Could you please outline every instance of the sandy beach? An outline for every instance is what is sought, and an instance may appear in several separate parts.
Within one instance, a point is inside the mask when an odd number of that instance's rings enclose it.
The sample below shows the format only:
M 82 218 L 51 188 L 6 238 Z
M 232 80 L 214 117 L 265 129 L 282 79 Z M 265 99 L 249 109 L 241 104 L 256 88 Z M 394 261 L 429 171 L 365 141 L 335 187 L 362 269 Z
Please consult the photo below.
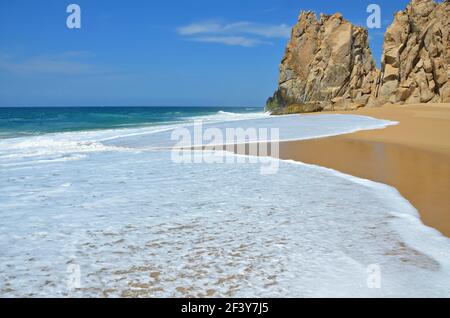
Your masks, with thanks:
M 446 236 L 450 237 L 450 124 L 450 104 L 435 104 L 397 105 L 388 104 L 382 107 L 362 108 L 352 111 L 309 113 L 301 116 L 317 116 L 328 114 L 359 115 L 398 122 L 399 124 L 376 130 L 365 130 L 354 133 L 331 137 L 292 141 L 287 141 L 279 143 L 279 158 L 285 160 L 292 160 L 321 166 L 354 176 L 386 184 L 395 187 L 419 212 L 423 223 L 436 229 Z M 248 145 L 244 151 L 235 147 L 235 153 L 250 154 Z M 271 153 L 270 144 L 267 152 Z
M 289 159 L 331 168 L 351 175 L 379 182 L 393 186 L 408 200 L 417 208 L 424 223 L 438 230 L 447 236 L 450 236 L 450 115 L 450 104 L 428 104 L 426 105 L 409 105 L 405 106 L 389 105 L 379 108 L 365 108 L 354 111 L 341 113 L 369 116 L 380 119 L 386 119 L 399 122 L 398 126 L 391 126 L 381 130 L 361 131 L 356 133 L 334 137 L 303 141 L 283 142 L 280 146 L 280 158 Z M 306 116 L 317 116 L 317 114 L 311 114 Z
M 196 127 L 189 122 L 197 110 L 190 110 L 184 122 L 174 122 L 167 131 L 157 125 L 149 127 L 56 133 L 0 140 L 0 165 L 2 169 L 0 207 L 2 212 L 0 249 L 6 254 L 0 265 L 0 294 L 6 297 L 334 297 L 433 297 L 449 295 L 450 242 L 438 232 L 421 224 L 412 205 L 405 203 L 404 196 L 414 204 L 431 225 L 444 232 L 448 223 L 445 218 L 449 171 L 445 145 L 441 146 L 433 138 L 447 135 L 447 108 L 423 106 L 425 117 L 411 108 L 369 109 L 354 113 L 365 116 L 325 114 L 270 116 L 261 112 L 227 114 L 217 111 L 204 117 L 203 136 L 228 130 L 244 132 L 249 129 L 280 129 L 280 136 L 269 135 L 276 140 L 310 140 L 301 142 L 286 142 L 281 145 L 281 157 L 321 165 L 382 183 L 359 183 L 353 178 L 318 167 L 275 160 L 250 160 L 212 152 L 184 152 L 186 161 L 179 161 L 172 137 L 176 133 L 195 135 Z M 116 108 L 84 109 L 71 111 L 38 109 L 32 110 L 38 127 L 42 113 L 66 119 L 120 117 L 124 110 Z M 383 273 L 383 288 L 367 288 L 367 270 L 373 264 L 381 264 Z M 161 112 L 163 118 L 167 110 L 133 109 L 134 116 L 143 117 Z M 67 286 L 67 272 L 75 277 L 81 273 L 79 287 Z M 26 118 L 25 109 L 9 110 L 11 120 Z M 391 127 L 392 122 L 372 117 L 377 117 L 400 121 L 400 126 Z M 405 144 L 414 138 L 423 142 L 420 146 Z M 383 182 L 392 185 L 402 192 L 403 196 Z M 428 137 L 421 130 L 435 133 Z M 249 139 L 231 135 L 244 142 Z

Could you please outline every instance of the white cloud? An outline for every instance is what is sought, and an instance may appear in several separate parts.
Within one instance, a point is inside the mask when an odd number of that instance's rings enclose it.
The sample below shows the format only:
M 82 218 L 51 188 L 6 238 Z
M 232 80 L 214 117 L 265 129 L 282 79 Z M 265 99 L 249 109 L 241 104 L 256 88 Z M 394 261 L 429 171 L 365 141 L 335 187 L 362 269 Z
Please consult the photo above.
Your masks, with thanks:
M 237 45 L 247 47 L 263 44 L 269 44 L 271 43 L 261 39 L 279 38 L 286 39 L 290 36 L 291 29 L 287 24 L 271 25 L 248 22 L 238 22 L 226 24 L 210 21 L 203 22 L 194 23 L 178 28 L 177 31 L 180 35 L 188 37 L 197 36 L 194 38 L 190 38 L 191 40 L 205 42 L 220 43 L 230 45 Z
M 248 22 L 241 22 L 239 23 L 229 24 L 224 27 L 224 30 L 228 32 L 235 32 L 256 35 L 268 38 L 290 38 L 291 28 L 285 24 L 277 25 L 268 25 L 256 24 Z
M 272 43 L 255 39 L 239 36 L 205 36 L 201 37 L 188 38 L 190 40 L 198 42 L 212 43 L 216 43 L 234 46 L 252 47 L 263 44 L 272 44 Z
M 220 24 L 212 22 L 206 22 L 202 23 L 195 23 L 185 26 L 181 27 L 177 29 L 178 33 L 182 35 L 191 35 L 209 33 L 218 33 L 222 31 L 222 27 Z

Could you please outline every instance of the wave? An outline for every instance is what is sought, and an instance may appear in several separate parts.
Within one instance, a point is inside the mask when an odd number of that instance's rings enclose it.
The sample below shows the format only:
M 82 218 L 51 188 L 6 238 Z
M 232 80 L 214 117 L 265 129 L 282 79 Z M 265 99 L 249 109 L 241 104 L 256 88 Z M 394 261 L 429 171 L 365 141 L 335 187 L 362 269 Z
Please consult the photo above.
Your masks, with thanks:
M 5 139 L 0 139 L 0 166 L 5 168 L 9 167 L 40 164 L 70 160 L 80 160 L 87 157 L 71 156 L 73 154 L 81 154 L 107 152 L 140 151 L 136 149 L 129 149 L 126 147 L 112 144 L 115 140 L 127 138 L 131 139 L 140 137 L 145 138 L 154 135 L 166 133 L 188 125 L 192 125 L 192 121 L 201 120 L 204 122 L 211 123 L 227 122 L 261 117 L 261 113 L 248 113 L 241 116 L 236 116 L 228 114 L 219 113 L 211 115 L 192 117 L 177 121 L 156 125 L 151 125 L 144 127 L 127 127 L 111 129 L 64 132 L 50 133 L 39 136 L 27 136 Z
M 43 137 L 38 137 L 22 138 L 20 141 L 14 142 L 9 141 L 0 143 L 0 167 L 8 167 L 29 165 L 76 160 L 81 160 L 87 158 L 87 153 L 104 152 L 118 152 L 129 151 L 128 149 L 106 145 L 100 142 L 85 140 L 86 141 L 65 139 L 61 138 Z
M 240 113 L 236 113 L 224 111 L 218 111 L 218 113 L 216 114 L 220 115 L 224 115 L 237 116 L 241 116 L 245 114 Z
M 263 112 L 259 111 L 255 112 L 249 112 L 243 113 L 224 111 L 226 110 L 221 110 L 216 113 L 211 115 L 195 116 L 190 118 L 190 120 L 194 119 L 195 120 L 202 120 L 206 122 L 226 122 L 240 120 L 245 120 L 261 118 L 270 117 L 270 113 Z
M 174 124 L 134 129 L 62 133 L 0 141 L 0 160 L 2 197 L 0 208 L 3 213 L 0 225 L 0 246 L 9 262 L 0 262 L 0 286 L 7 281 L 13 288 L 6 292 L 6 296 L 99 296 L 105 286 L 128 293 L 133 283 L 152 278 L 145 268 L 161 271 L 159 279 L 148 284 L 157 284 L 158 294 L 148 296 L 181 296 L 172 282 L 181 282 L 199 292 L 208 287 L 217 288 L 217 296 L 226 296 L 230 290 L 243 297 L 306 296 L 449 296 L 449 240 L 434 230 L 422 224 L 415 208 L 392 187 L 343 174 L 327 168 L 270 158 L 263 159 L 280 162 L 279 174 L 262 177 L 256 165 L 182 165 L 172 162 L 168 151 L 146 151 L 143 147 L 166 143 L 173 129 L 192 126 L 191 121 Z M 225 128 L 230 127 L 280 128 L 280 140 L 307 139 L 369 129 L 379 129 L 396 123 L 363 116 L 341 115 L 261 117 L 250 119 L 230 114 L 218 113 L 207 117 L 205 127 Z M 80 264 L 86 289 L 67 291 L 66 280 L 67 264 Z M 381 264 L 383 289 L 370 290 L 366 287 L 367 267 L 371 264 Z M 19 274 L 6 264 L 25 266 Z M 209 274 L 192 275 L 193 268 Z M 185 262 L 186 258 L 191 260 L 192 269 Z M 213 283 L 224 278 L 222 286 Z M 209 156 L 210 151 L 194 155 Z M 224 117 L 243 120 L 223 120 Z
M 205 129 L 212 128 L 220 129 L 224 134 L 228 128 L 258 129 L 268 129 L 277 128 L 281 131 L 279 138 L 275 139 L 271 136 L 270 141 L 281 141 L 319 138 L 370 129 L 380 129 L 396 123 L 363 116 L 343 115 L 302 116 L 292 115 L 273 117 L 261 112 L 243 114 L 221 111 L 214 115 L 193 117 L 189 120 L 163 125 L 138 128 L 131 128 L 73 132 L 56 133 L 39 136 L 24 137 L 0 140 L 0 164 L 9 164 L 11 160 L 34 159 L 41 163 L 48 156 L 54 158 L 54 156 L 62 157 L 67 155 L 79 153 L 89 153 L 119 151 L 132 151 L 149 150 L 153 148 L 169 148 L 174 146 L 176 142 L 171 137 L 173 131 L 180 128 L 185 129 L 193 133 L 194 122 L 201 120 Z M 267 141 L 260 139 L 256 140 L 236 139 L 235 142 L 242 142 Z
M 216 115 L 223 115 L 235 117 L 256 117 L 266 117 L 270 116 L 270 112 L 259 112 L 241 113 L 231 112 L 220 110 L 222 111 L 218 111 Z
M 6 168 L 10 168 L 21 167 L 38 165 L 43 164 L 48 164 L 65 162 L 72 161 L 82 160 L 87 158 L 87 155 L 79 154 L 72 154 L 70 155 L 62 155 L 58 157 L 36 160 L 25 160 L 16 162 L 8 163 L 0 163 L 0 167 Z M 25 157 L 21 157 L 21 159 L 27 158 Z
M 183 147 L 196 146 L 214 146 L 219 145 L 251 142 L 272 142 L 313 139 L 339 135 L 364 130 L 380 129 L 399 123 L 364 116 L 346 115 L 331 115 L 309 116 L 290 115 L 273 117 L 265 117 L 260 114 L 259 118 L 224 121 L 205 121 L 201 127 L 191 124 L 175 127 L 184 129 L 179 133 L 192 140 L 183 140 Z M 117 137 L 108 141 L 107 144 L 117 146 L 141 149 L 162 148 L 170 148 L 180 145 L 172 137 L 173 128 L 151 134 L 144 133 Z M 219 133 L 221 138 L 211 143 L 201 139 L 201 144 L 194 138 L 198 133 L 199 128 L 201 133 L 210 132 Z M 232 131 L 236 132 L 236 136 L 228 134 Z

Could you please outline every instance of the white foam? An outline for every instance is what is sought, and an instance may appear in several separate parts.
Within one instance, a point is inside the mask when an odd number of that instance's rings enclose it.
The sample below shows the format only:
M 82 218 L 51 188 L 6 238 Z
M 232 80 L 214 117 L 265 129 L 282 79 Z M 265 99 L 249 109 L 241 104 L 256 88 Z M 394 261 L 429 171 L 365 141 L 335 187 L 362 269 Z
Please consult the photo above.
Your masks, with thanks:
M 203 131 L 212 128 L 220 130 L 223 136 L 226 136 L 227 129 L 241 129 L 245 131 L 252 129 L 258 131 L 262 129 L 268 130 L 268 136 L 264 138 L 258 135 L 256 139 L 251 139 L 250 136 L 235 136 L 234 143 L 246 142 L 283 141 L 312 139 L 351 133 L 362 130 L 382 129 L 388 126 L 399 124 L 395 122 L 377 119 L 365 116 L 349 115 L 325 115 L 315 116 L 285 115 L 287 116 L 266 117 L 223 122 L 204 122 L 202 126 Z M 194 137 L 194 123 L 191 123 L 150 134 L 145 133 L 137 135 L 122 136 L 109 140 L 106 144 L 118 146 L 137 148 L 169 148 L 173 147 L 177 144 L 178 140 L 171 140 L 171 136 L 174 129 L 179 128 L 186 129 Z M 270 135 L 272 129 L 279 128 L 279 136 L 276 138 Z M 202 146 L 194 140 L 192 140 L 191 146 Z
M 318 167 L 281 162 L 279 175 L 260 176 L 258 165 L 246 164 L 194 164 L 182 165 L 171 163 L 169 152 L 144 152 L 133 154 L 122 152 L 92 153 L 89 161 L 60 162 L 36 171 L 7 171 L 0 195 L 0 249 L 3 257 L 0 263 L 0 289 L 3 296 L 199 296 L 211 289 L 216 291 L 215 296 L 302 297 L 343 296 L 347 297 L 424 296 L 430 297 L 450 295 L 449 272 L 449 240 L 421 224 L 413 207 L 392 188 Z M 368 289 L 366 267 L 378 263 L 382 270 L 382 289 Z M 67 288 L 67 265 L 80 265 L 82 289 L 72 290 Z M 412 240 L 404 233 L 415 233 Z
M 257 297 L 450 297 L 450 240 L 422 224 L 415 209 L 393 188 L 316 166 L 280 161 L 279 174 L 261 176 L 259 164 L 174 164 L 168 151 L 156 152 L 125 148 L 120 143 L 142 142 L 154 135 L 150 144 L 163 140 L 160 127 L 142 137 L 128 136 L 123 140 L 113 138 L 118 135 L 140 133 L 139 131 L 95 132 L 59 134 L 4 141 L 0 141 L 0 164 L 5 165 L 0 170 L 0 293 L 2 297 L 26 296 L 86 297 L 95 296 L 204 296 L 208 290 L 215 290 L 213 296 Z M 287 127 L 282 138 L 310 138 L 323 134 L 336 134 L 362 129 L 380 128 L 392 123 L 364 117 L 287 116 L 232 124 L 278 126 Z M 378 264 L 381 269 L 381 290 L 367 287 L 367 265 Z M 68 265 L 80 266 L 81 288 L 71 288 L 66 284 L 70 277 Z M 196 153 L 196 155 L 215 157 L 218 153 Z
M 159 139 L 168 137 L 164 133 L 170 132 L 178 128 L 188 125 L 195 120 L 201 120 L 206 123 L 229 122 L 266 117 L 269 115 L 262 113 L 250 113 L 240 114 L 220 112 L 214 115 L 193 117 L 183 122 L 137 128 L 130 128 L 98 130 L 75 132 L 56 133 L 46 134 L 42 136 L 36 136 L 5 139 L 0 139 L 0 166 L 4 165 L 8 166 L 11 164 L 11 160 L 34 159 L 36 164 L 44 162 L 45 156 L 62 158 L 73 153 L 87 153 L 109 151 L 129 151 L 124 147 L 117 147 L 111 144 L 114 140 L 127 138 L 132 139 L 149 136 L 156 135 Z M 105 144 L 109 141 L 109 145 Z

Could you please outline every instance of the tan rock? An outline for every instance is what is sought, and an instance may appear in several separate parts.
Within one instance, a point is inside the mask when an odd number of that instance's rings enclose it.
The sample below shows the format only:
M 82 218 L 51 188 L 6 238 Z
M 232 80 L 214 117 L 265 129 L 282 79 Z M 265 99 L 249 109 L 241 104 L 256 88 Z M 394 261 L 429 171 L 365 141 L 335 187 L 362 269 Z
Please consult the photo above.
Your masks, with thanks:
M 273 97 L 268 100 L 267 109 L 272 110 L 286 108 L 290 105 L 305 105 L 305 111 L 310 108 L 306 106 L 310 103 L 326 108 L 341 109 L 356 108 L 360 106 L 361 102 L 368 101 L 378 87 L 376 82 L 379 76 L 369 47 L 367 30 L 353 25 L 344 19 L 341 14 L 327 15 L 321 15 L 319 20 L 313 12 L 302 12 L 299 17 L 298 23 L 294 26 L 290 40 L 280 67 L 280 73 L 279 86 Z M 353 100 L 352 96 L 359 100 Z
M 445 0 L 438 4 L 433 0 L 412 0 L 405 10 L 396 13 L 392 25 L 386 30 L 381 72 L 377 70 L 369 47 L 367 30 L 353 25 L 344 19 L 341 14 L 321 15 L 319 20 L 314 12 L 302 12 L 294 28 L 280 67 L 280 74 L 278 88 L 273 96 L 267 101 L 267 110 L 282 113 L 284 109 L 306 112 L 311 111 L 352 109 L 364 106 L 372 107 L 389 103 L 406 103 L 449 102 L 450 95 L 450 0 Z
M 382 68 L 383 80 L 381 84 L 379 98 L 385 101 L 393 101 L 392 95 L 398 101 L 405 101 L 409 103 L 437 101 L 443 101 L 449 79 L 448 72 L 450 65 L 450 2 L 447 0 L 439 4 L 432 0 L 412 0 L 406 9 L 396 14 L 394 21 L 387 31 L 385 37 L 383 61 Z
M 430 60 L 429 59 L 425 59 L 423 62 L 423 65 L 424 69 L 427 73 L 431 73 L 433 70 L 432 64 Z
M 385 66 L 384 73 L 384 82 L 394 81 L 398 81 L 399 77 L 399 69 L 392 66 L 393 65 L 388 64 Z
M 450 82 L 447 82 L 441 89 L 442 94 L 440 102 L 447 103 L 449 103 L 450 101 Z
M 397 102 L 401 102 L 405 101 L 410 97 L 412 93 L 414 88 L 410 87 L 406 88 L 402 87 L 397 90 L 397 99 L 396 97 Z

